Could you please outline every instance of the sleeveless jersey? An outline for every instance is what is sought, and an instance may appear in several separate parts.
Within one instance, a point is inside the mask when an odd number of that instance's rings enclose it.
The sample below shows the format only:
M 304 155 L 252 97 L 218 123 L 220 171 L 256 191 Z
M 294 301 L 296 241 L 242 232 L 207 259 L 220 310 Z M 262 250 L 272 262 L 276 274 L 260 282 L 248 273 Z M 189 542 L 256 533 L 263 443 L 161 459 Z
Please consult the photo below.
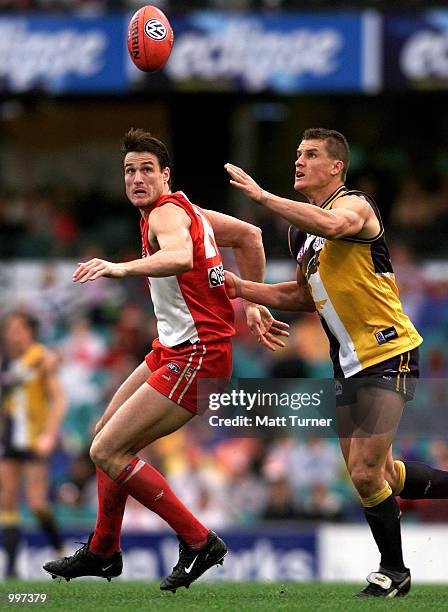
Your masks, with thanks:
M 10 445 L 19 450 L 32 449 L 38 437 L 43 431 L 46 425 L 47 413 L 49 408 L 44 377 L 40 367 L 45 353 L 45 347 L 40 344 L 34 343 L 21 358 L 10 361 L 7 365 L 6 373 L 11 382 L 5 389 L 3 399 L 6 416 L 10 423 L 10 430 L 11 434 Z
M 384 229 L 379 211 L 373 199 L 361 191 L 350 191 L 342 185 L 320 207 L 329 211 L 339 197 L 347 195 L 361 195 L 368 201 L 379 221 L 380 229 L 378 235 L 371 239 L 352 237 L 330 240 L 305 233 L 291 226 L 289 230 L 289 243 L 291 252 L 306 279 L 318 313 L 330 343 L 330 352 L 336 376 L 349 377 L 368 367 L 410 350 L 421 344 L 422 339 L 410 320 L 403 312 L 384 234 Z
M 221 341 L 229 338 L 235 334 L 234 325 L 234 311 L 224 287 L 224 273 L 221 256 L 214 238 L 213 230 L 203 211 L 197 206 L 191 203 L 183 192 L 177 192 L 159 197 L 151 210 L 170 202 L 183 209 L 191 220 L 190 233 L 193 244 L 193 269 L 174 276 L 160 278 L 148 277 L 148 281 L 157 322 L 159 340 L 163 345 L 171 347 L 187 341 L 204 343 Z M 150 213 L 145 220 L 141 219 L 142 257 L 152 255 L 148 240 Z

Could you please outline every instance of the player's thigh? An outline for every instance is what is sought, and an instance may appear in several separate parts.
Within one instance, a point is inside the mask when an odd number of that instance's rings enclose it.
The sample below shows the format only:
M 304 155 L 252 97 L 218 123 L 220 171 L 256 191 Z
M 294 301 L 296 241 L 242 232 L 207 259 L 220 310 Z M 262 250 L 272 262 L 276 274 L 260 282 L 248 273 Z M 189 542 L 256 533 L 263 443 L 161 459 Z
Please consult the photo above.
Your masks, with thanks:
M 400 394 L 393 391 L 372 385 L 366 385 L 359 388 L 356 405 L 351 410 L 353 425 L 353 429 L 347 457 L 347 464 L 350 470 L 353 466 L 363 465 L 370 468 L 385 468 L 388 459 L 392 459 L 391 446 L 400 421 L 404 405 L 404 398 Z
M 14 510 L 18 506 L 21 486 L 22 472 L 22 466 L 21 461 L 6 458 L 0 460 L 0 506 L 1 510 Z
M 49 469 L 48 462 L 43 460 L 27 461 L 24 466 L 25 490 L 26 498 L 29 506 L 33 509 L 38 509 L 46 507 L 48 503 L 49 475 Z
M 152 372 L 144 360 L 130 375 L 122 384 L 115 393 L 100 420 L 95 431 L 99 431 L 110 419 L 115 413 L 146 381 Z
M 126 453 L 136 453 L 155 440 L 174 432 L 185 424 L 192 418 L 193 414 L 166 397 L 145 382 L 117 411 L 95 438 L 94 445 L 100 446 L 101 454 L 112 455 Z

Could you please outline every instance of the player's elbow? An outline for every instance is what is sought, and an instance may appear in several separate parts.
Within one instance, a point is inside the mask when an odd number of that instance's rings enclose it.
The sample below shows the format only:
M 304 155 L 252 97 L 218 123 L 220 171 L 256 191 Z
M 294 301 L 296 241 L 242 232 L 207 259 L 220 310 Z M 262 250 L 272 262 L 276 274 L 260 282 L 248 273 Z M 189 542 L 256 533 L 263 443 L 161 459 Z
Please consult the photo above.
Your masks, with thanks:
M 252 224 L 248 224 L 245 234 L 245 245 L 251 247 L 252 249 L 263 248 L 262 234 L 262 230 L 258 227 Z
M 332 240 L 344 237 L 347 233 L 347 223 L 343 222 L 338 219 L 329 219 L 323 228 L 322 235 L 326 239 Z
M 193 252 L 183 252 L 179 254 L 177 262 L 179 269 L 179 273 L 187 272 L 192 270 L 194 265 L 193 256 Z
M 340 219 L 336 218 L 330 215 L 325 220 L 322 226 L 321 232 L 323 237 L 330 240 L 339 238 L 343 233 L 344 229 L 344 225 Z

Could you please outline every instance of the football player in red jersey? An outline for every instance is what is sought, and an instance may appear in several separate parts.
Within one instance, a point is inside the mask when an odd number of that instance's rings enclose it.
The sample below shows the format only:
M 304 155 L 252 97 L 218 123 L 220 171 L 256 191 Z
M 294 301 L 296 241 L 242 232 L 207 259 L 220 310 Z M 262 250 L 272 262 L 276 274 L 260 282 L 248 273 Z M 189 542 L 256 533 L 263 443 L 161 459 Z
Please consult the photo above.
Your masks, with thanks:
M 91 457 L 97 467 L 99 508 L 96 527 L 87 544 L 70 557 L 46 563 L 44 567 L 50 574 L 68 579 L 88 575 L 101 576 L 110 579 L 121 574 L 120 530 L 127 497 L 131 496 L 163 518 L 179 536 L 179 560 L 172 573 L 161 582 L 161 589 L 173 591 L 182 586 L 187 587 L 213 565 L 221 563 L 228 549 L 219 537 L 198 521 L 175 495 L 162 475 L 138 457 L 137 453 L 152 442 L 173 432 L 188 422 L 197 412 L 197 379 L 230 379 L 232 369 L 231 338 L 234 334 L 233 309 L 225 291 L 223 267 L 218 245 L 232 247 L 242 277 L 262 283 L 265 269 L 265 257 L 259 228 L 218 212 L 203 210 L 191 203 L 183 192 L 171 192 L 169 154 L 164 144 L 141 129 L 132 129 L 123 138 L 123 147 L 126 194 L 131 204 L 141 212 L 142 259 L 118 263 L 95 259 L 79 264 L 73 275 L 73 280 L 82 283 L 102 277 L 147 276 L 160 335 L 145 360 L 119 388 L 97 426 L 91 449 Z M 274 320 L 266 308 L 245 303 L 248 326 L 261 343 L 273 350 L 284 343 L 278 336 L 285 336 L 287 325 Z

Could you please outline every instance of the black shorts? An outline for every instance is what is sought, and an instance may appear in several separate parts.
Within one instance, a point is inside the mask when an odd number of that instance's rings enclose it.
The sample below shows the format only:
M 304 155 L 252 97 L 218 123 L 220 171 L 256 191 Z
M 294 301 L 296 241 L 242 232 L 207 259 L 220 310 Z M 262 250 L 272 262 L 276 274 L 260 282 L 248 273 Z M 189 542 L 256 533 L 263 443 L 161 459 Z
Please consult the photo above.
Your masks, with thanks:
M 25 448 L 15 446 L 13 440 L 12 429 L 13 427 L 11 419 L 7 416 L 5 416 L 1 425 L 0 438 L 0 459 L 11 459 L 23 461 L 34 461 L 40 458 L 32 448 L 23 447 Z
M 356 403 L 358 390 L 361 386 L 370 385 L 380 387 L 394 391 L 403 396 L 406 402 L 413 399 L 419 374 L 419 349 L 415 348 L 364 369 L 349 378 L 335 377 L 335 383 L 336 405 L 339 406 L 352 404 Z

